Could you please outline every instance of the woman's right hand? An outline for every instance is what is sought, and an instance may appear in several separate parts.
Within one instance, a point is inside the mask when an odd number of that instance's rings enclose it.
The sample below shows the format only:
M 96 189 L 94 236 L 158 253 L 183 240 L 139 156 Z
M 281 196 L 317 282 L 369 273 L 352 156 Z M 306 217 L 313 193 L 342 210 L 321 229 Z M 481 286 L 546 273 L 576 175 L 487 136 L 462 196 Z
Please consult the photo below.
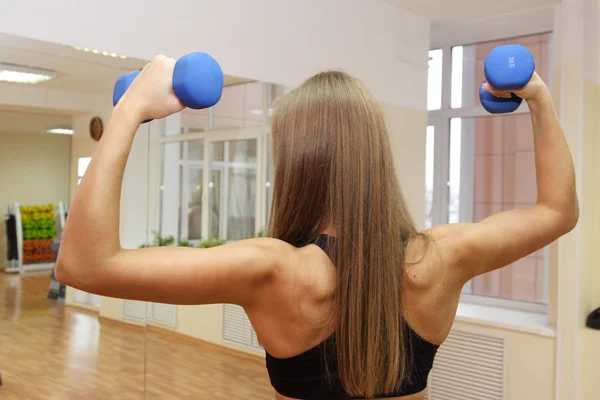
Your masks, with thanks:
M 146 65 L 137 77 L 136 77 L 119 102 L 116 108 L 124 108 L 135 115 L 139 123 L 151 119 L 160 119 L 181 111 L 185 108 L 176 96 L 172 87 L 173 73 L 176 60 L 163 56 L 156 56 L 150 63 Z
M 573 229 L 579 218 L 579 208 L 577 196 L 574 164 L 548 88 L 538 74 L 534 73 L 529 83 L 523 89 L 508 91 L 496 91 L 488 86 L 482 88 L 499 97 L 507 97 L 512 93 L 528 101 L 531 115 L 535 156 L 535 174 L 537 190 L 537 202 L 529 207 L 517 208 L 492 215 L 476 223 L 447 224 L 432 228 L 427 233 L 436 240 L 435 249 L 439 249 L 444 266 L 456 266 L 445 270 L 450 271 L 446 281 L 455 283 L 454 289 L 458 294 L 465 283 L 474 277 L 508 265 L 544 247 Z M 532 176 L 532 171 L 527 171 L 528 176 Z
M 550 91 L 545 83 L 535 71 L 529 82 L 524 88 L 516 90 L 510 90 L 502 91 L 496 90 L 487 82 L 483 85 L 483 89 L 498 97 L 509 97 L 513 93 L 519 97 L 527 101 L 527 102 L 536 101 L 550 95 Z

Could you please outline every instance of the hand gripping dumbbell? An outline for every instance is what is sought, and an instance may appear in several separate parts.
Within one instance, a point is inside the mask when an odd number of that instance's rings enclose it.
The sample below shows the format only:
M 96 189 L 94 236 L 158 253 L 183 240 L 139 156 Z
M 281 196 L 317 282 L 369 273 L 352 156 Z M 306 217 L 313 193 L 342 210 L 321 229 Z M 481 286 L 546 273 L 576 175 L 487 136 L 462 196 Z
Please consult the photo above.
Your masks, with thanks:
M 182 104 L 191 109 L 201 109 L 210 107 L 216 104 L 220 99 L 222 94 L 224 79 L 221 68 L 214 58 L 207 54 L 202 52 L 196 52 L 184 56 L 178 59 L 174 67 L 172 85 L 175 94 Z M 137 76 L 140 71 L 135 71 L 119 77 L 115 85 L 113 93 L 113 105 L 116 105 L 120 99 Z
M 530 51 L 522 45 L 505 45 L 497 47 L 490 52 L 485 61 L 484 68 L 485 77 L 490 86 L 497 90 L 505 91 L 521 89 L 527 85 L 533 76 L 535 69 L 535 61 Z M 513 93 L 510 98 L 498 97 L 484 90 L 480 87 L 479 93 L 482 106 L 489 112 L 493 114 L 510 113 L 518 109 L 522 102 L 522 98 L 518 97 Z

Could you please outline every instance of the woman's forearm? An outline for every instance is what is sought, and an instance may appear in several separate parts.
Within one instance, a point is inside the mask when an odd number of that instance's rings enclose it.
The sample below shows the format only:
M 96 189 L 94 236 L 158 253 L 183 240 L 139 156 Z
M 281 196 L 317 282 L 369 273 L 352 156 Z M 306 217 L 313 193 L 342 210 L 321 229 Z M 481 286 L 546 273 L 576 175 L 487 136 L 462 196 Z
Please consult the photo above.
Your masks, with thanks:
M 71 205 L 61 243 L 61 247 L 57 265 L 67 266 L 71 268 L 91 268 L 95 265 L 100 265 L 120 251 L 119 227 L 121 190 L 124 172 L 129 152 L 136 132 L 139 126 L 137 115 L 124 107 L 116 107 L 102 139 L 99 144 Z
M 549 90 L 545 86 L 538 95 L 528 100 L 533 127 L 537 184 L 538 198 L 538 203 L 547 207 L 559 214 L 564 223 L 570 225 L 576 223 L 579 213 L 576 189 L 574 165 L 570 151 L 551 98 Z

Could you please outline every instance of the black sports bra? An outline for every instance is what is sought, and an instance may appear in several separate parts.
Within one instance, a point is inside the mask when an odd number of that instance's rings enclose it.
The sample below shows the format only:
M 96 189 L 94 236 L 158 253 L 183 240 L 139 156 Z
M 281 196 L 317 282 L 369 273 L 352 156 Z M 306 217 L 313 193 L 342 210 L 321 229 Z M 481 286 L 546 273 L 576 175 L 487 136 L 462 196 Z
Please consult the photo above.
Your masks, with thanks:
M 346 400 L 352 398 L 344 390 L 338 375 L 335 354 L 331 354 L 331 349 L 335 349 L 335 334 L 315 347 L 299 355 L 284 359 L 278 359 L 266 352 L 266 364 L 272 385 L 279 394 L 290 398 L 308 400 Z M 406 324 L 405 335 L 407 344 L 410 348 L 412 363 L 409 373 L 396 392 L 379 395 L 375 398 L 398 397 L 418 393 L 426 388 L 428 375 L 433 365 L 433 361 L 439 346 L 431 343 L 423 339 Z M 310 243 L 317 245 L 326 252 L 327 236 L 321 235 Z M 328 350 L 327 357 L 330 376 L 327 375 L 325 364 L 325 355 Z

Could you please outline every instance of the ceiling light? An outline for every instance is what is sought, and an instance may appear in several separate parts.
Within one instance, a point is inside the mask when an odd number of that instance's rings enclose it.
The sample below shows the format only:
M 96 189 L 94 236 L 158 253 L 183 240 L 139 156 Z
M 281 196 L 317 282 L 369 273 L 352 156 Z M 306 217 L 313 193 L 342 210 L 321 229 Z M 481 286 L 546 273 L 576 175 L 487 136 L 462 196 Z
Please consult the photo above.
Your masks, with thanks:
M 15 83 L 24 83 L 35 84 L 41 82 L 47 81 L 55 77 L 56 73 L 53 71 L 10 64 L 0 63 L 0 81 Z
M 257 115 L 261 115 L 263 114 L 263 110 L 258 109 L 254 109 L 253 111 L 252 109 L 252 114 Z
M 128 57 L 124 55 L 120 55 L 116 53 L 112 53 L 107 51 L 96 50 L 98 49 L 83 48 L 75 46 L 74 48 L 77 50 L 87 52 L 91 52 L 94 54 L 106 56 L 110 56 L 114 58 L 127 59 Z
M 71 135 L 75 132 L 71 129 L 67 128 L 54 128 L 46 130 L 48 131 L 46 132 L 52 134 L 58 134 Z

